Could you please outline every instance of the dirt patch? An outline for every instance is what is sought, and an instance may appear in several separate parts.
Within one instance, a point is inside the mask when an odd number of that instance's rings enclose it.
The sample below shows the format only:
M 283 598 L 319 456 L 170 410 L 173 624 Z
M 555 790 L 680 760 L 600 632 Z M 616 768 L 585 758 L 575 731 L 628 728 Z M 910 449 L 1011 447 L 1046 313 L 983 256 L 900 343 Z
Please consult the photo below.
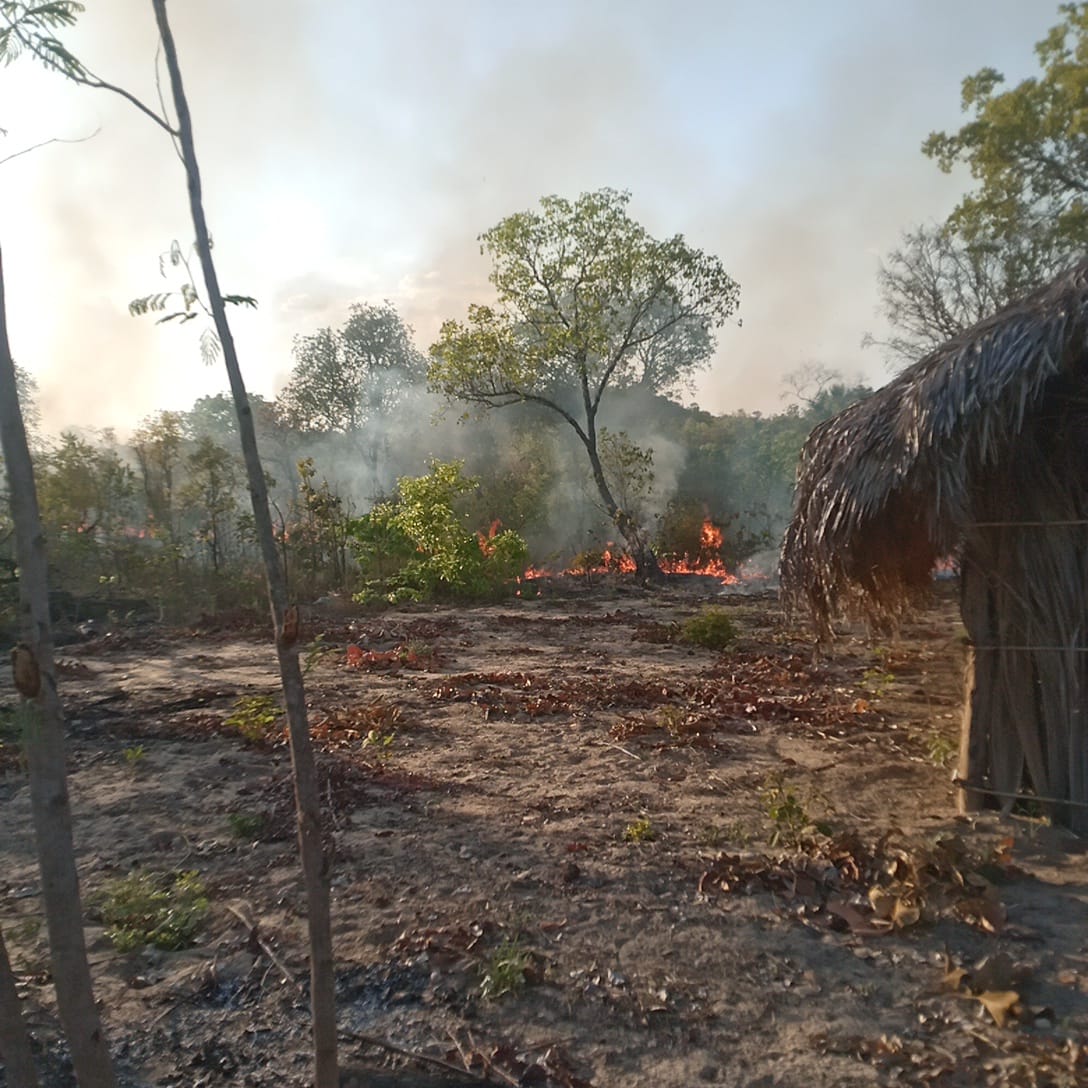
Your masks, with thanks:
M 952 601 L 943 601 L 881 645 L 846 633 L 830 657 L 815 661 L 807 632 L 786 627 L 774 596 L 726 597 L 696 580 L 648 592 L 616 583 L 499 606 L 310 616 L 307 686 L 334 862 L 334 922 L 345 1083 L 452 1085 L 467 1082 L 591 1086 L 1087 1084 L 1088 875 L 1082 843 L 1029 817 L 957 821 L 949 766 L 959 721 L 960 630 Z M 81 874 L 88 892 L 134 870 L 198 872 L 211 906 L 197 945 L 184 951 L 116 952 L 98 921 L 87 927 L 96 982 L 123 1082 L 130 1085 L 307 1084 L 309 1071 L 304 904 L 296 863 L 288 753 L 280 737 L 251 746 L 224 722 L 239 698 L 276 693 L 275 657 L 256 631 L 221 626 L 179 633 L 118 634 L 65 650 L 60 673 L 71 729 L 70 779 Z M 54 1021 L 25 781 L 10 757 L 1 777 L 0 914 L 50 1085 L 70 1083 Z M 678 642 L 678 626 L 709 602 L 729 610 L 740 637 L 721 654 Z M 446 1063 L 423 1066 L 377 1041 Z

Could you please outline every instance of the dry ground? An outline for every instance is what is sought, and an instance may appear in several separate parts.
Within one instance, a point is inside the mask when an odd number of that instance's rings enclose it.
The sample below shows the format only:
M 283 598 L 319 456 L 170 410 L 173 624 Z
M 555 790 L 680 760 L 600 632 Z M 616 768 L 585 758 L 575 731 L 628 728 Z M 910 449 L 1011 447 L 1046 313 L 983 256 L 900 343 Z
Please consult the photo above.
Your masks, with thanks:
M 957 821 L 949 765 L 959 723 L 960 627 L 950 598 L 878 645 L 846 632 L 830 657 L 815 663 L 807 633 L 786 628 L 773 594 L 723 597 L 714 582 L 693 577 L 653 591 L 614 582 L 546 586 L 542 599 L 478 608 L 417 608 L 373 614 L 315 608 L 307 635 L 329 652 L 311 655 L 307 682 L 334 852 L 333 905 L 345 1084 L 442 1086 L 478 1082 L 606 1088 L 625 1086 L 1088 1085 L 1088 873 L 1083 844 L 1031 817 Z M 81 876 L 88 893 L 135 869 L 199 872 L 211 907 L 192 949 L 118 953 L 93 917 L 88 928 L 95 979 L 125 1085 L 308 1084 L 305 923 L 292 831 L 289 760 L 284 744 L 251 745 L 223 723 L 238 698 L 275 692 L 274 658 L 260 630 L 238 625 L 181 632 L 122 630 L 62 653 L 62 688 L 71 722 L 71 784 Z M 70 1084 L 48 979 L 25 782 L 10 742 L 0 752 L 0 913 L 49 1085 Z M 740 637 L 722 654 L 678 642 L 676 626 L 711 602 L 728 609 Z M 471 1079 L 409 1059 L 380 1043 L 472 1070 Z

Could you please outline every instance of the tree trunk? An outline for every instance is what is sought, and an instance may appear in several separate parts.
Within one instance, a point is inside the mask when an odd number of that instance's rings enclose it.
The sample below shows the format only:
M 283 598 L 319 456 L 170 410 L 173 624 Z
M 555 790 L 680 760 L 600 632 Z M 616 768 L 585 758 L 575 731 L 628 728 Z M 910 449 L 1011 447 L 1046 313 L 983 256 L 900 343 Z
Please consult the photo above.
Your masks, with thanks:
M 11 1088 L 37 1088 L 38 1084 L 29 1038 L 23 1022 L 17 990 L 2 931 L 0 931 L 0 1056 L 3 1060 Z
M 264 559 L 276 645 L 288 722 L 299 829 L 299 844 L 306 892 L 310 947 L 311 1002 L 315 1056 L 315 1088 L 337 1088 L 339 1081 L 337 1058 L 337 1033 L 329 897 L 329 860 L 323 848 L 318 784 L 308 726 L 305 696 L 297 648 L 298 630 L 297 609 L 288 607 L 286 577 L 276 549 L 263 466 L 260 460 L 252 415 L 211 252 L 211 243 L 202 201 L 201 184 L 190 117 L 175 46 L 166 12 L 166 0 L 152 0 L 170 79 L 198 253 L 236 409 L 258 540 Z
M 617 503 L 608 484 L 595 443 L 595 437 L 588 439 L 582 436 L 589 458 L 595 483 L 608 515 L 624 539 L 636 567 L 635 576 L 644 581 L 663 582 L 665 578 L 651 546 L 644 540 L 639 526 Z
M 48 569 L 31 458 L 18 399 L 14 365 L 7 336 L 2 262 L 0 258 L 0 442 L 6 466 L 19 572 L 20 645 L 15 652 L 15 682 L 21 698 L 20 712 L 26 716 L 25 738 L 32 810 L 50 949 L 50 959 L 59 1012 L 71 1052 L 74 1070 L 81 1088 L 112 1088 L 115 1081 L 108 1048 L 94 999 L 87 957 L 66 776 L 63 714 L 56 688 L 48 593 Z

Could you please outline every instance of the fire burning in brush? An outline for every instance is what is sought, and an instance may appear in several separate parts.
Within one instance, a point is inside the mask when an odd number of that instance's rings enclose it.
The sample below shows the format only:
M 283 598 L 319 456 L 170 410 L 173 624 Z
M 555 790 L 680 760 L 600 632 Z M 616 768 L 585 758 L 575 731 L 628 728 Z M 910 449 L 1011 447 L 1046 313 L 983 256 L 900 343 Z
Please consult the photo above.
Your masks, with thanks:
M 697 575 L 714 577 L 724 585 L 736 585 L 739 579 L 728 570 L 721 558 L 720 551 L 723 541 L 722 531 L 707 518 L 702 525 L 699 548 L 696 556 L 658 557 L 659 566 L 668 575 Z M 599 552 L 586 552 L 572 565 L 558 573 L 564 576 L 585 576 L 635 572 L 636 565 L 632 557 L 610 542 Z M 558 576 L 554 570 L 530 567 L 524 572 L 523 581 Z
M 661 568 L 668 574 L 692 574 L 713 576 L 719 579 L 723 585 L 737 584 L 738 580 L 726 567 L 720 555 L 723 539 L 722 531 L 707 518 L 701 527 L 699 551 L 694 558 L 685 555 L 677 559 L 666 558 L 659 560 Z
M 488 531 L 485 536 L 483 531 L 477 531 L 477 536 L 480 549 L 485 556 L 491 556 L 494 552 L 494 544 L 492 543 L 502 526 L 501 519 L 496 518 L 491 524 Z

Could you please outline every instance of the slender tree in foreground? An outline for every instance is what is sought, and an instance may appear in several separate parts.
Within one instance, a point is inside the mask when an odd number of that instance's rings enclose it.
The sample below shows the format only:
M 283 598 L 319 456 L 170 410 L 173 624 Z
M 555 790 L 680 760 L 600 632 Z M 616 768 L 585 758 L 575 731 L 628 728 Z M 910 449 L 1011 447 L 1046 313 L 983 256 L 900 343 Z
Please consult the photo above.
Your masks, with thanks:
M 29 1038 L 22 1019 L 19 998 L 2 931 L 0 931 L 0 1057 L 3 1061 L 13 1088 L 37 1088 L 38 1084 Z
M 201 183 L 191 119 L 165 0 L 152 0 L 177 120 L 176 126 L 130 93 L 95 76 L 53 36 L 53 27 L 71 25 L 84 5 L 67 0 L 43 4 L 0 3 L 0 60 L 9 60 L 21 50 L 29 52 L 49 68 L 82 85 L 109 90 L 125 98 L 170 135 L 184 165 L 197 250 L 214 325 L 227 371 L 236 412 L 258 539 L 265 565 L 275 639 L 289 728 L 310 941 L 311 1004 L 313 1020 L 316 1088 L 335 1088 L 338 1084 L 336 1018 L 329 901 L 329 860 L 323 849 L 318 791 L 297 643 L 299 633 L 297 609 L 289 606 L 285 571 L 276 549 L 265 478 L 258 451 L 252 414 L 226 312 L 226 299 L 220 289 L 203 205 Z
M 94 999 L 87 957 L 67 784 L 63 714 L 56 686 L 48 591 L 48 567 L 31 458 L 19 402 L 15 369 L 7 333 L 2 259 L 0 255 L 0 441 L 7 475 L 18 573 L 20 643 L 13 652 L 13 678 L 20 697 L 19 714 L 23 722 L 32 811 L 49 942 L 51 969 L 57 996 L 58 1009 L 71 1052 L 74 1070 L 81 1088 L 111 1088 L 115 1083 L 109 1052 Z
M 268 500 L 266 479 L 260 459 L 252 415 L 216 269 L 203 204 L 201 182 L 191 120 L 176 49 L 166 10 L 166 0 L 152 0 L 165 58 L 177 120 L 176 132 L 185 169 L 196 243 L 208 299 L 234 399 L 258 539 L 264 561 L 283 691 L 288 719 L 299 828 L 299 843 L 305 882 L 310 943 L 310 965 L 316 1088 L 334 1088 L 338 1085 L 336 1015 L 329 896 L 329 860 L 323 848 L 316 772 L 309 732 L 304 687 L 297 645 L 299 631 L 297 608 L 289 606 L 286 574 L 276 547 Z

